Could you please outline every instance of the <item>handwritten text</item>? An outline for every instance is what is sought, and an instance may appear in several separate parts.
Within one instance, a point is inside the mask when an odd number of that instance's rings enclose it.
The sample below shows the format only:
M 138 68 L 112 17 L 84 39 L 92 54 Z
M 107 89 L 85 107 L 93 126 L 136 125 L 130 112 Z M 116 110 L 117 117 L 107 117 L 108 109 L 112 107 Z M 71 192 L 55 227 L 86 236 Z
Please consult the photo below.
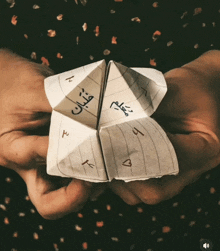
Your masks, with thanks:
M 89 164 L 89 160 L 87 160 L 81 164 L 83 165 L 87 164 L 89 167 L 94 168 L 92 167 L 96 166 L 90 163 Z
M 139 130 L 135 127 L 134 126 L 133 130 L 132 130 L 135 135 L 137 135 L 139 133 L 143 136 L 145 135 Z
M 68 82 L 72 82 L 72 78 L 74 78 L 74 76 L 72 76 L 67 78 L 64 80 L 68 80 Z
M 131 159 L 129 159 L 125 160 L 122 164 L 124 166 L 131 167 L 132 166 Z
M 87 92 L 86 93 L 83 87 L 81 91 L 80 90 L 79 96 L 83 98 L 84 99 L 83 102 L 80 102 L 76 101 L 77 106 L 71 111 L 73 115 L 78 115 L 82 112 L 84 108 L 87 108 L 88 110 L 88 103 L 92 101 L 91 100 L 95 97 L 94 96 L 90 96 Z
M 69 133 L 64 130 L 63 129 L 62 139 L 65 135 L 68 136 L 69 136 Z
M 116 110 L 120 110 L 124 112 L 125 116 L 129 116 L 128 112 L 133 112 L 133 110 L 128 110 L 131 108 L 128 106 L 124 105 L 124 103 L 123 101 L 120 105 L 118 101 L 115 101 L 111 103 L 110 108 L 112 108 L 112 107 Z

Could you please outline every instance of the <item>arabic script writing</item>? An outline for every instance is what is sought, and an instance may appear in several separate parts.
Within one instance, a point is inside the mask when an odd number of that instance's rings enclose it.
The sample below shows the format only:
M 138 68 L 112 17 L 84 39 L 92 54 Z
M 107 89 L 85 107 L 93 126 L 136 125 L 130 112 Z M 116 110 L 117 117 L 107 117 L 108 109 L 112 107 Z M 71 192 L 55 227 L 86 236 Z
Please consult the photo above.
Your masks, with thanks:
M 90 95 L 86 92 L 84 88 L 83 87 L 79 94 L 79 96 L 83 98 L 84 99 L 83 102 L 80 102 L 76 101 L 77 106 L 71 111 L 73 115 L 78 115 L 82 112 L 84 108 L 87 108 L 88 110 L 88 103 L 92 101 L 91 100 L 95 97 L 91 95 Z
M 124 105 L 124 103 L 123 101 L 120 105 L 118 101 L 115 101 L 111 103 L 110 108 L 112 108 L 112 107 L 116 110 L 120 110 L 124 112 L 125 116 L 129 116 L 129 113 L 127 112 L 133 112 L 133 110 L 128 110 L 131 108 L 128 106 Z

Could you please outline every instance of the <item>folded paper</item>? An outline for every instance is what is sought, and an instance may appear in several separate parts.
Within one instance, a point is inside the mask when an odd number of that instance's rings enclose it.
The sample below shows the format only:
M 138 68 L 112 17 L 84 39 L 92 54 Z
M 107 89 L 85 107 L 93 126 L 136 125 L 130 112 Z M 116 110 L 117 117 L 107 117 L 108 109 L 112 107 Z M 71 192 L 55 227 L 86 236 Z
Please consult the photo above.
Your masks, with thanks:
M 72 177 L 93 182 L 104 182 L 118 179 L 126 181 L 141 180 L 175 174 L 179 172 L 177 157 L 174 149 L 166 134 L 157 122 L 150 117 L 156 110 L 166 93 L 167 87 L 163 74 L 155 69 L 145 68 L 129 68 L 111 60 L 106 67 L 105 60 L 97 62 L 66 72 L 45 78 L 45 92 L 53 109 L 49 137 L 49 146 L 47 160 L 47 174 L 65 177 Z

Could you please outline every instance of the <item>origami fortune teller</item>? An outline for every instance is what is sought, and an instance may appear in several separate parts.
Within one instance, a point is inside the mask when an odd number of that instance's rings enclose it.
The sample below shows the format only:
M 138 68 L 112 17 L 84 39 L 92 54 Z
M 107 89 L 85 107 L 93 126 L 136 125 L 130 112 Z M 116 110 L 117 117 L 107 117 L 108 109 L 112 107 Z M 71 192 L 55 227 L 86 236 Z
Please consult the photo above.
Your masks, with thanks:
M 114 179 L 120 179 L 125 181 L 142 180 L 178 173 L 178 164 L 176 154 L 173 147 L 166 134 L 156 121 L 150 117 L 157 108 L 167 91 L 166 83 L 162 73 L 156 70 L 148 68 L 129 68 L 111 60 L 107 66 L 104 60 L 49 77 L 45 79 L 45 89 L 47 97 L 53 109 L 49 137 L 49 146 L 47 160 L 47 174 L 65 177 L 72 177 L 93 182 L 105 182 Z

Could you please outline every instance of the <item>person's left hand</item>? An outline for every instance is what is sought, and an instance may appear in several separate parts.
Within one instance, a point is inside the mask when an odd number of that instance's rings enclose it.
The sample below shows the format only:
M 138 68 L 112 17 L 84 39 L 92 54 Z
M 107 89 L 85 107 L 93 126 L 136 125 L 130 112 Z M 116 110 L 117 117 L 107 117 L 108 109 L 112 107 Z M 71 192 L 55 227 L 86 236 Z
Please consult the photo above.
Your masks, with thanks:
M 55 219 L 63 216 L 73 211 L 79 210 L 85 203 L 90 196 L 96 197 L 102 190 L 101 185 L 95 186 L 91 183 L 80 180 L 55 177 L 47 175 L 45 165 L 48 146 L 48 135 L 51 112 L 51 107 L 46 97 L 44 89 L 44 78 L 52 74 L 52 71 L 46 66 L 31 62 L 12 53 L 6 50 L 0 50 L 0 116 L 1 120 L 0 127 L 0 165 L 11 169 L 17 172 L 23 179 L 27 185 L 28 193 L 32 202 L 40 214 L 47 219 Z
M 153 118 L 162 126 L 175 149 L 179 164 L 179 174 L 175 176 L 173 175 L 141 181 L 126 182 L 113 180 L 109 185 L 111 189 L 123 199 L 127 203 L 133 205 L 142 202 L 149 204 L 156 204 L 162 201 L 170 198 L 179 193 L 186 186 L 198 179 L 201 174 L 217 166 L 220 162 L 220 72 L 220 51 L 209 51 L 197 59 L 180 68 L 174 69 L 165 74 L 165 78 L 168 86 L 168 92 L 155 113 L 153 114 Z

